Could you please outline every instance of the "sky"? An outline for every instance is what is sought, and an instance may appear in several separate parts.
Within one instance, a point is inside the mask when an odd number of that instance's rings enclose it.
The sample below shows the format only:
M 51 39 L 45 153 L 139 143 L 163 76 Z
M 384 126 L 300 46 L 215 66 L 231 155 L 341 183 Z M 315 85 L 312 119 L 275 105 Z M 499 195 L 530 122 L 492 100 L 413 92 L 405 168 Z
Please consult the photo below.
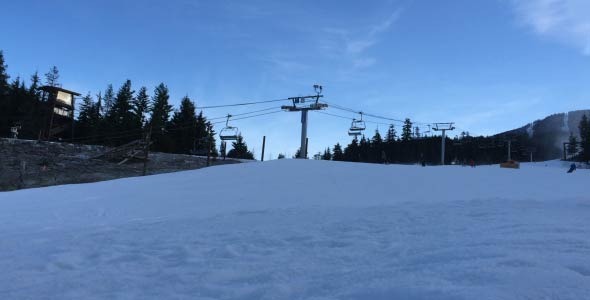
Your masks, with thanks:
M 11 77 L 28 77 L 37 70 L 43 75 L 54 64 L 60 69 L 62 87 L 83 93 L 96 94 L 111 83 L 117 89 L 129 78 L 135 90 L 144 85 L 151 91 L 162 81 L 170 88 L 171 103 L 177 107 L 182 97 L 188 95 L 198 107 L 286 98 L 313 94 L 313 84 L 322 84 L 325 102 L 394 119 L 409 118 L 426 131 L 425 124 L 435 122 L 455 122 L 457 128 L 451 136 L 467 131 L 474 135 L 488 135 L 519 127 L 550 114 L 590 108 L 590 0 L 475 0 L 291 1 L 214 1 L 162 0 L 130 1 L 49 1 L 21 0 L 3 2 L 0 41 Z M 280 152 L 292 156 L 300 145 L 300 113 L 281 112 L 229 123 L 239 128 L 249 146 L 259 158 L 263 136 L 267 137 L 266 159 L 275 158 Z M 357 115 L 331 106 L 325 112 L 342 117 L 311 112 L 309 116 L 309 153 L 313 154 L 337 143 L 348 144 L 351 139 L 346 132 Z M 202 110 L 207 117 L 215 118 L 281 106 L 289 103 L 269 103 L 260 105 Z M 377 129 L 383 134 L 392 122 L 400 132 L 401 123 L 382 119 L 366 118 L 367 122 L 366 136 L 372 136 Z M 214 127 L 219 132 L 223 123 Z

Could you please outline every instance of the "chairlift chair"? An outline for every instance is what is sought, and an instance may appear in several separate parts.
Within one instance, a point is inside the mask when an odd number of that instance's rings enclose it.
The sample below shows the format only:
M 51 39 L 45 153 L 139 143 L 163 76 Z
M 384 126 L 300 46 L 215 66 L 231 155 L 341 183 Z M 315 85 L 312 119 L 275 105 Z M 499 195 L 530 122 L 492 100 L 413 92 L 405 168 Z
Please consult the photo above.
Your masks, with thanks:
M 229 120 L 232 116 L 228 114 L 226 122 L 226 126 L 221 130 L 219 134 L 220 140 L 224 141 L 231 140 L 237 140 L 239 132 L 237 127 L 229 126 L 228 124 Z
M 366 125 L 364 121 L 362 119 L 360 120 L 353 119 L 351 126 L 350 131 L 359 132 L 360 132 L 366 129 Z
M 366 129 L 366 125 L 364 120 L 363 122 L 363 114 L 364 113 L 360 112 L 360 119 L 353 119 L 351 125 L 351 127 L 349 131 L 354 132 L 359 132 L 359 133 L 365 130 Z
M 221 140 L 225 141 L 228 140 L 237 140 L 238 136 L 238 129 L 237 127 L 227 126 L 221 130 L 219 135 L 220 139 Z
M 355 138 L 360 135 L 362 134 L 360 133 L 362 132 L 358 131 L 349 130 L 348 133 L 349 136 L 354 136 Z

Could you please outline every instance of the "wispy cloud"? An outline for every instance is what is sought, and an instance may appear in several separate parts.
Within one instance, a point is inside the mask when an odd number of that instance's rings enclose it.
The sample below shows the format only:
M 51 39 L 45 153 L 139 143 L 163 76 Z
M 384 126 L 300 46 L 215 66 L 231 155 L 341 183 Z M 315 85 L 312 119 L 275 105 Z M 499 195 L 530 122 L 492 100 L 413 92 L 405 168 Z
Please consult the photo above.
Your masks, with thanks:
M 513 0 L 512 2 L 519 16 L 526 25 L 531 27 L 536 33 L 542 36 L 546 36 L 580 48 L 585 55 L 590 55 L 590 1 L 586 0 Z
M 369 68 L 377 63 L 377 59 L 369 54 L 369 50 L 378 45 L 383 38 L 383 36 L 394 24 L 400 17 L 401 11 L 399 9 L 392 12 L 387 18 L 376 23 L 368 26 L 357 28 L 335 28 L 331 27 L 323 29 L 320 44 L 320 49 L 325 56 L 338 60 L 342 63 L 340 73 L 345 78 L 357 73 L 358 70 Z
M 329 35 L 326 40 L 327 41 L 324 48 L 333 51 L 344 51 L 344 54 L 355 56 L 361 55 L 369 49 L 378 43 L 381 34 L 382 34 L 391 28 L 391 27 L 400 16 L 400 10 L 396 10 L 386 19 L 365 29 L 353 28 L 343 29 L 325 28 L 323 33 Z

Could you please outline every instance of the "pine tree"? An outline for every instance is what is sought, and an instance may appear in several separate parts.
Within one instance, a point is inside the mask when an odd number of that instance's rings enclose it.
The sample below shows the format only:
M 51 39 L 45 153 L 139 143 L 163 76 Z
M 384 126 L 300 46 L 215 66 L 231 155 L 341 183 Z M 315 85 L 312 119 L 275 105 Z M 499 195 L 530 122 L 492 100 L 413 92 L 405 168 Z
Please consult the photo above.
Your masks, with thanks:
M 344 154 L 343 156 L 345 161 L 358 162 L 360 158 L 359 143 L 357 138 L 355 137 L 352 141 L 344 150 Z
M 570 131 L 569 142 L 567 149 L 567 153 L 571 156 L 573 157 L 574 156 L 578 153 L 578 142 L 576 136 L 571 132 Z
M 126 80 L 117 93 L 115 100 L 108 113 L 106 118 L 107 126 L 110 128 L 109 133 L 115 135 L 122 132 L 126 132 L 128 133 L 133 130 L 142 129 L 134 126 L 133 121 L 133 116 L 131 104 L 134 92 L 131 87 L 131 80 Z M 128 136 L 113 139 L 114 144 L 122 144 L 141 137 L 143 132 L 137 131 L 133 135 L 131 132 Z
M 101 106 L 103 110 L 102 113 L 105 118 L 111 110 L 112 106 L 113 106 L 115 97 L 113 88 L 112 84 L 109 84 L 106 89 L 103 97 L 102 100 L 105 103 Z
M 92 124 L 94 117 L 95 109 L 95 105 L 93 101 L 92 97 L 89 92 L 87 95 L 83 97 L 80 105 L 78 117 L 76 124 L 76 132 L 79 137 L 84 137 L 93 136 L 92 132 L 97 124 Z
M 150 107 L 150 101 L 149 97 L 147 93 L 147 87 L 141 87 L 138 92 L 137 96 L 133 99 L 132 104 L 133 118 L 133 122 L 135 127 L 143 127 L 146 122 L 146 115 Z
M 383 144 L 383 140 L 378 129 L 374 131 L 376 132 L 375 133 L 371 140 L 371 143 L 375 144 L 379 144 L 379 146 L 382 142 Z
M 197 117 L 195 110 L 195 106 L 188 96 L 185 96 L 181 101 L 179 110 L 175 112 L 170 123 L 171 133 L 174 140 L 174 152 L 183 153 L 190 153 L 194 146 L 195 145 Z
M 210 125 L 206 118 L 201 110 L 198 115 L 196 120 L 195 129 L 195 146 L 194 146 L 196 153 L 201 154 L 207 153 L 209 148 L 209 143 L 214 142 L 211 138 L 211 134 L 209 132 Z M 227 154 L 227 148 L 226 151 Z M 214 148 L 216 147 L 211 147 Z
M 40 100 L 40 92 L 38 89 L 40 85 L 40 77 L 38 76 L 38 72 L 36 71 L 31 77 L 31 84 L 29 88 L 29 94 L 33 97 L 38 98 L 36 99 Z
M 60 87 L 61 85 L 58 80 L 59 80 L 59 76 L 60 77 L 58 68 L 55 66 L 53 66 L 46 74 L 45 72 L 46 85 L 56 87 Z
M 389 144 L 395 142 L 397 138 L 397 134 L 395 128 L 393 124 L 391 124 L 388 129 L 387 134 L 385 140 L 385 142 Z
M 333 153 L 332 158 L 334 161 L 343 161 L 344 159 L 344 154 L 341 146 L 338 142 L 334 147 L 333 149 Z
M 29 110 L 30 109 L 28 104 L 27 91 L 24 83 L 18 75 L 10 84 L 8 89 L 8 93 L 5 97 L 6 105 L 6 111 L 2 111 L 6 114 L 6 119 L 2 120 L 5 122 L 4 135 L 8 135 L 10 128 L 15 125 L 22 125 L 25 120 Z
M 159 151 L 169 151 L 173 147 L 173 143 L 169 135 L 166 134 L 166 129 L 172 110 L 172 106 L 168 104 L 169 97 L 168 88 L 164 83 L 161 83 L 155 88 L 152 102 L 151 117 L 149 123 L 152 129 L 152 138 L 154 141 L 154 148 Z
M 233 158 L 244 159 L 254 159 L 254 158 L 253 154 L 249 151 L 245 142 L 244 143 L 243 137 L 239 134 L 236 141 L 232 142 L 232 149 L 228 152 L 227 157 Z
M 332 158 L 332 154 L 330 149 L 329 147 L 325 149 L 323 154 L 321 155 L 321 159 L 324 160 L 331 160 Z
M 153 104 L 151 112 L 151 118 L 150 122 L 154 129 L 164 128 L 167 123 L 170 117 L 170 113 L 172 112 L 172 106 L 168 104 L 169 96 L 168 92 L 168 88 L 162 83 L 155 88 L 152 102 Z
M 406 118 L 403 125 L 402 130 L 401 140 L 403 141 L 407 141 L 411 140 L 412 136 L 412 123 L 409 118 Z
M 41 130 L 44 118 L 46 114 L 41 102 L 41 93 L 39 89 L 41 80 L 38 75 L 37 71 L 30 77 L 31 83 L 28 89 L 24 110 L 26 112 L 26 116 L 21 128 L 19 136 L 26 138 L 37 138 L 40 130 Z
M 4 51 L 0 50 L 0 136 L 8 136 L 10 131 L 10 127 L 11 125 L 9 120 L 10 116 L 10 102 L 8 97 L 9 91 L 9 83 L 8 81 L 10 77 L 7 73 L 7 66 L 5 63 L 3 52 Z
M 8 81 L 10 77 L 7 73 L 7 66 L 5 62 L 4 55 L 2 50 L 0 50 L 0 96 L 5 95 L 8 93 L 9 83 Z
M 584 114 L 579 124 L 580 141 L 580 145 L 582 152 L 582 156 L 581 154 L 582 161 L 587 162 L 590 160 L 590 124 L 588 120 L 588 117 Z

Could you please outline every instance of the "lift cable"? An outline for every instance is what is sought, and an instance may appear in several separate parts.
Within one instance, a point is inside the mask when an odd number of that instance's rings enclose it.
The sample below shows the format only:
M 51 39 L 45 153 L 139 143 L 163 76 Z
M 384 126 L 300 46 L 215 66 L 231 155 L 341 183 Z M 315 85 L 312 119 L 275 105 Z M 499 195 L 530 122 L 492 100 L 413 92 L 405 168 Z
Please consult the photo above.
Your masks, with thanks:
M 404 120 L 387 117 L 371 113 L 368 113 L 363 111 L 357 110 L 339 105 L 333 104 L 325 101 L 323 102 L 329 105 L 329 106 L 340 110 L 349 112 L 354 113 L 356 114 L 361 113 L 365 116 L 396 122 L 404 123 L 406 121 Z M 433 123 L 422 122 L 412 121 L 413 124 L 422 125 L 426 125 L 431 124 Z
M 240 103 L 228 104 L 222 105 L 218 105 L 206 106 L 196 107 L 196 109 L 209 109 L 227 107 L 243 106 L 250 105 L 254 105 L 259 104 L 277 102 L 286 101 L 290 101 L 292 100 L 288 98 L 285 98 L 281 99 L 277 99 L 261 101 L 257 101 Z

